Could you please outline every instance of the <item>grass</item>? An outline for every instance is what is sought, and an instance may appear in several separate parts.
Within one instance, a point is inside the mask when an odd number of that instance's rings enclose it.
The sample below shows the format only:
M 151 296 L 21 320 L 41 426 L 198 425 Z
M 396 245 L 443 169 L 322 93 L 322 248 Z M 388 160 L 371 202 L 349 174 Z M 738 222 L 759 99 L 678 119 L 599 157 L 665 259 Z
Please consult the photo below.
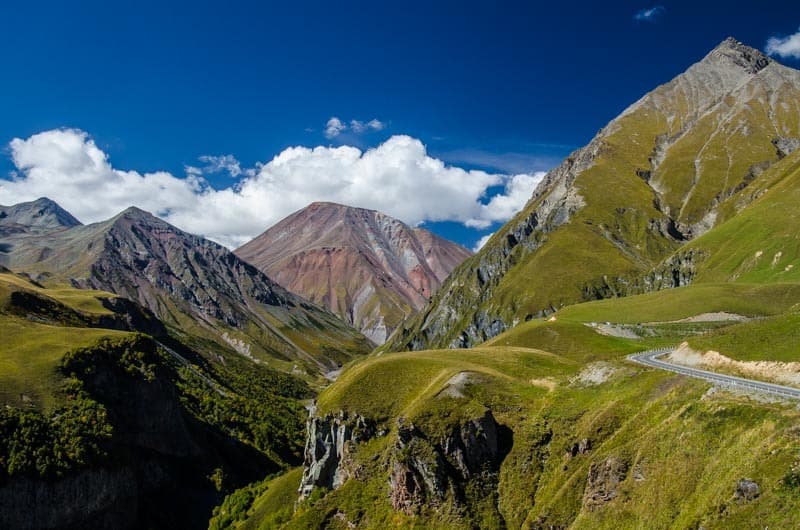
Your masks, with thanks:
M 563 309 L 556 314 L 558 319 L 585 322 L 601 322 L 630 323 L 663 322 L 677 320 L 705 313 L 724 311 L 749 316 L 775 315 L 785 311 L 800 301 L 800 283 L 760 285 L 738 283 L 736 284 L 699 284 L 633 296 L 577 304 Z
M 685 249 L 698 249 L 706 251 L 711 256 L 700 265 L 696 282 L 720 282 L 731 281 L 753 283 L 776 283 L 796 282 L 800 280 L 800 242 L 795 228 L 800 220 L 796 205 L 800 197 L 800 151 L 796 151 L 769 170 L 764 176 L 772 185 L 761 190 L 762 195 L 746 208 L 730 219 L 688 244 Z M 742 194 L 753 191 L 745 189 Z
M 701 351 L 714 350 L 734 359 L 744 361 L 767 361 L 800 362 L 800 311 L 795 310 L 781 315 L 733 325 L 716 331 L 700 337 L 691 338 L 688 343 L 695 349 Z
M 14 317 L 0 315 L 0 336 L 2 340 L 0 347 L 0 402 L 17 406 L 33 405 L 49 411 L 57 402 L 56 394 L 63 377 L 56 369 L 65 353 L 77 347 L 89 346 L 102 337 L 124 337 L 128 333 L 111 330 L 63 327 L 41 324 Z
M 292 514 L 294 505 L 297 500 L 298 490 L 302 474 L 302 468 L 296 468 L 267 483 L 265 493 L 254 502 L 250 511 L 250 516 L 239 528 L 243 530 L 265 530 L 279 527 L 281 523 L 290 519 Z
M 113 312 L 103 306 L 101 300 L 107 298 L 115 298 L 113 294 L 104 291 L 88 290 L 82 290 L 64 286 L 58 286 L 47 288 L 43 288 L 16 274 L 8 272 L 0 272 L 0 302 L 7 298 L 12 291 L 21 290 L 31 291 L 37 294 L 49 297 L 77 311 L 100 315 L 109 315 Z
M 484 346 L 509 346 L 541 349 L 582 362 L 619 358 L 630 353 L 647 349 L 671 345 L 707 332 L 724 333 L 720 328 L 728 327 L 731 322 L 685 323 L 671 323 L 685 318 L 711 312 L 729 312 L 753 317 L 778 315 L 800 302 L 800 284 L 751 285 L 747 284 L 698 284 L 685 287 L 634 296 L 596 301 L 569 306 L 555 313 L 555 319 L 535 319 L 521 324 L 486 342 Z M 585 324 L 607 322 L 624 325 L 642 337 L 638 339 L 625 338 L 603 335 Z
M 423 410 L 428 402 L 444 387 L 449 379 L 460 372 L 470 372 L 488 380 L 494 380 L 504 385 L 521 385 L 536 393 L 548 384 L 548 378 L 560 377 L 574 372 L 576 364 L 558 356 L 537 350 L 522 348 L 488 347 L 463 350 L 423 351 L 381 355 L 357 364 L 343 373 L 336 383 L 321 393 L 318 399 L 318 410 L 320 414 L 337 410 L 348 410 L 377 418 L 386 418 L 402 416 L 411 417 Z
M 365 528 L 461 528 L 473 524 L 492 529 L 500 512 L 507 527 L 640 528 L 645 520 L 648 528 L 718 528 L 745 527 L 755 520 L 776 528 L 800 525 L 800 493 L 782 484 L 797 458 L 799 435 L 794 427 L 800 419 L 798 410 L 778 404 L 766 405 L 722 392 L 703 398 L 708 383 L 658 371 L 636 368 L 623 362 L 607 361 L 617 370 L 608 382 L 593 386 L 571 384 L 571 376 L 585 365 L 562 356 L 531 350 L 495 346 L 475 349 L 386 354 L 357 363 L 319 397 L 320 413 L 342 408 L 370 416 L 386 417 L 388 426 L 400 415 L 411 421 L 434 443 L 449 431 L 443 426 L 489 407 L 499 422 L 513 430 L 513 445 L 496 475 L 498 500 L 474 505 L 462 512 L 446 503 L 438 508 L 424 507 L 414 517 L 395 512 L 389 507 L 387 479 L 394 448 L 395 431 L 349 450 L 360 476 L 333 492 L 318 491 L 287 520 L 287 504 L 293 497 L 298 478 L 293 474 L 255 501 L 243 528 L 273 528 L 277 520 L 288 529 L 352 523 Z M 590 469 L 613 457 L 627 466 L 613 499 L 592 510 L 583 503 Z M 460 399 L 436 397 L 450 377 L 463 370 L 479 375 Z M 758 481 L 762 496 L 750 503 L 737 503 L 733 498 L 737 481 L 745 476 Z M 567 457 L 567 449 L 582 439 L 590 439 L 590 451 Z

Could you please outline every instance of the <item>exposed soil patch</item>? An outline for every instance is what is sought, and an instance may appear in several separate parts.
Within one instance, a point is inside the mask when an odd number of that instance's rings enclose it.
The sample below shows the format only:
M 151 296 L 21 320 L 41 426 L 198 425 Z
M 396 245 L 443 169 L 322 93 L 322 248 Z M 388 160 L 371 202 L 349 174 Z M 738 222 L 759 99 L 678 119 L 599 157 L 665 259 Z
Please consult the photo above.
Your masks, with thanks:
M 738 361 L 712 350 L 702 353 L 691 348 L 685 341 L 678 348 L 668 355 L 666 359 L 677 364 L 736 374 L 752 378 L 796 386 L 800 386 L 800 362 L 754 361 Z

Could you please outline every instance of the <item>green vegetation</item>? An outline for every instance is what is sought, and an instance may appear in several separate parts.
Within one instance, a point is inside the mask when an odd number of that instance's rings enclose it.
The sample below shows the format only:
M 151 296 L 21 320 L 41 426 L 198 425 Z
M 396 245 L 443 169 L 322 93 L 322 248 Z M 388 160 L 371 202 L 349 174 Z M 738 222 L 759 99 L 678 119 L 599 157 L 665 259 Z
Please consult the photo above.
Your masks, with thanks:
M 695 282 L 721 282 L 730 281 L 756 283 L 797 282 L 800 278 L 800 246 L 796 229 L 800 216 L 796 206 L 800 197 L 800 149 L 777 164 L 765 173 L 761 191 L 746 188 L 731 200 L 734 204 L 746 194 L 759 196 L 750 205 L 725 222 L 688 244 L 683 250 L 704 250 L 710 257 L 699 266 Z
M 113 338 L 103 337 L 93 345 L 70 350 L 57 360 L 57 370 L 61 377 L 58 392 L 51 397 L 57 397 L 59 403 L 49 414 L 38 410 L 23 410 L 7 406 L 0 411 L 0 477 L 14 477 L 20 475 L 47 477 L 61 476 L 71 470 L 99 463 L 107 457 L 109 445 L 113 437 L 113 428 L 108 418 L 106 408 L 91 397 L 84 384 L 87 377 L 100 369 L 103 364 L 110 363 L 132 376 L 151 381 L 155 378 L 156 364 L 161 358 L 150 340 L 139 334 L 126 334 Z
M 73 469 L 94 464 L 101 461 L 107 455 L 106 448 L 114 430 L 108 421 L 106 409 L 87 395 L 78 379 L 67 379 L 62 382 L 63 404 L 48 414 L 35 410 L 22 410 L 12 407 L 0 408 L 0 482 L 9 477 L 23 476 L 44 477 L 58 477 Z
M 57 394 L 64 377 L 58 370 L 59 363 L 64 355 L 73 348 L 87 346 L 104 337 L 124 337 L 128 333 L 102 329 L 92 329 L 65 327 L 41 324 L 15 317 L 0 315 L 0 335 L 3 339 L 0 349 L 0 401 L 5 404 L 13 405 L 18 407 L 35 406 L 45 410 L 52 410 L 60 400 Z
M 353 454 L 360 476 L 332 492 L 318 490 L 287 519 L 298 476 L 287 477 L 286 498 L 280 502 L 268 501 L 269 489 L 246 509 L 248 516 L 237 528 L 308 528 L 354 524 L 368 528 L 425 528 L 500 527 L 500 516 L 506 527 L 638 528 L 644 520 L 650 528 L 694 527 L 719 528 L 739 527 L 754 519 L 774 527 L 792 527 L 800 523 L 800 499 L 795 492 L 796 447 L 800 440 L 794 426 L 800 417 L 796 409 L 782 405 L 766 405 L 721 392 L 706 396 L 707 383 L 653 370 L 640 369 L 621 361 L 603 361 L 611 370 L 605 383 L 582 383 L 578 375 L 596 366 L 539 351 L 497 346 L 474 349 L 386 354 L 357 363 L 319 397 L 320 413 L 341 408 L 376 418 L 390 428 L 390 434 L 359 445 Z M 429 440 L 439 440 L 453 425 L 480 414 L 486 408 L 492 410 L 499 423 L 513 430 L 513 445 L 497 473 L 497 489 L 472 498 L 466 506 L 450 499 L 437 506 L 425 505 L 412 516 L 394 511 L 389 504 L 387 479 L 396 439 L 395 420 L 399 417 L 414 423 Z M 762 491 L 759 498 L 750 502 L 735 500 L 736 483 L 744 477 L 755 479 Z M 472 375 L 459 398 L 442 395 L 453 375 L 464 372 Z M 610 465 L 609 476 L 593 482 L 588 477 L 605 465 Z M 594 489 L 614 492 L 610 499 L 590 501 Z M 585 452 L 571 452 L 580 440 L 588 440 Z
M 279 528 L 292 518 L 297 497 L 297 490 L 302 474 L 302 468 L 295 468 L 276 478 L 268 478 L 261 482 L 255 483 L 236 491 L 227 497 L 223 504 L 214 509 L 214 516 L 209 523 L 209 530 L 220 530 L 228 528 L 233 528 L 237 530 L 271 530 Z
M 245 442 L 267 455 L 279 465 L 295 464 L 301 459 L 304 440 L 304 420 L 307 413 L 300 400 L 310 398 L 310 389 L 301 380 L 286 374 L 258 367 L 249 361 L 240 361 L 231 367 L 210 367 L 210 373 L 215 380 L 226 382 L 222 392 L 212 390 L 195 372 L 185 367 L 180 368 L 177 384 L 184 406 L 194 415 L 232 437 Z
M 0 307 L 6 306 L 11 292 L 18 290 L 29 291 L 55 300 L 72 309 L 82 312 L 100 315 L 107 315 L 114 314 L 110 310 L 104 307 L 101 300 L 107 298 L 112 298 L 116 296 L 105 291 L 83 290 L 62 286 L 47 288 L 42 287 L 19 275 L 9 272 L 0 272 Z
M 800 312 L 796 309 L 785 314 L 738 324 L 698 337 L 689 339 L 690 347 L 700 351 L 715 350 L 729 357 L 742 361 L 767 361 L 800 362 Z
M 411 352 L 382 355 L 356 365 L 343 373 L 337 382 L 319 395 L 317 404 L 319 414 L 340 410 L 346 410 L 363 414 L 376 419 L 384 419 L 402 416 L 412 418 L 424 409 L 424 404 L 433 399 L 451 377 L 461 372 L 467 372 L 478 377 L 496 381 L 499 386 L 508 385 L 519 379 L 525 379 L 524 394 L 537 394 L 552 384 L 548 377 L 573 372 L 577 365 L 565 359 L 542 351 L 523 348 L 474 348 L 467 350 L 452 350 Z

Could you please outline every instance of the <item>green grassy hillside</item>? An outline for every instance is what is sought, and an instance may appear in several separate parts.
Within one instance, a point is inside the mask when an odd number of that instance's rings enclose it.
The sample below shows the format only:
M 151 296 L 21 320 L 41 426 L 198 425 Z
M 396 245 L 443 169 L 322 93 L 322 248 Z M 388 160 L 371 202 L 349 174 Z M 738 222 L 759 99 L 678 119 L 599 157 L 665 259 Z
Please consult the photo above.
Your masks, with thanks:
M 475 525 L 484 528 L 564 528 L 685 528 L 741 528 L 756 520 L 773 528 L 787 528 L 800 524 L 800 493 L 795 489 L 797 434 L 793 426 L 800 418 L 796 409 L 779 404 L 765 405 L 722 392 L 707 395 L 705 383 L 612 360 L 605 362 L 609 379 L 598 384 L 585 383 L 580 374 L 597 366 L 541 351 L 495 346 L 457 352 L 451 350 L 384 355 L 357 364 L 319 398 L 320 413 L 343 409 L 370 416 L 389 429 L 388 434 L 358 446 L 353 454 L 360 477 L 331 492 L 321 491 L 299 505 L 291 520 L 286 521 L 286 504 L 273 502 L 276 491 L 285 491 L 286 503 L 299 476 L 284 477 L 288 485 L 273 481 L 265 494 L 243 509 L 244 528 L 298 528 L 346 526 L 348 522 L 364 528 L 461 528 Z M 397 417 L 412 423 L 431 441 L 445 435 L 450 427 L 487 409 L 513 433 L 513 443 L 496 474 L 497 489 L 493 500 L 464 507 L 451 505 L 425 506 L 413 516 L 398 512 L 390 507 L 388 477 L 397 431 Z M 735 500 L 736 483 L 745 477 L 757 481 L 761 491 L 754 501 Z M 462 388 L 462 398 L 443 395 L 453 374 L 472 373 L 472 381 Z M 612 487 L 615 494 L 605 501 L 593 501 L 594 488 Z M 613 469 L 608 484 L 598 485 L 595 471 L 603 466 Z M 573 455 L 573 445 L 588 439 L 588 448 Z

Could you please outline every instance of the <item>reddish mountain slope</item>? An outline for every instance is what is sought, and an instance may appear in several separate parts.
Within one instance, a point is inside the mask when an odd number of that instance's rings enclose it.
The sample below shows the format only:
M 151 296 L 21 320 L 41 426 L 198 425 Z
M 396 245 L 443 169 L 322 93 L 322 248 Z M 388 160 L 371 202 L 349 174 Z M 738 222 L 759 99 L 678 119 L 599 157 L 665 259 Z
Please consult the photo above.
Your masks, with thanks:
M 397 220 L 376 211 L 350 207 L 332 203 L 314 203 L 283 220 L 234 252 L 240 257 L 257 267 L 285 288 L 337 313 L 375 342 L 381 344 L 404 318 L 420 308 L 454 268 L 471 254 L 467 249 L 437 236 L 424 229 L 412 228 Z

